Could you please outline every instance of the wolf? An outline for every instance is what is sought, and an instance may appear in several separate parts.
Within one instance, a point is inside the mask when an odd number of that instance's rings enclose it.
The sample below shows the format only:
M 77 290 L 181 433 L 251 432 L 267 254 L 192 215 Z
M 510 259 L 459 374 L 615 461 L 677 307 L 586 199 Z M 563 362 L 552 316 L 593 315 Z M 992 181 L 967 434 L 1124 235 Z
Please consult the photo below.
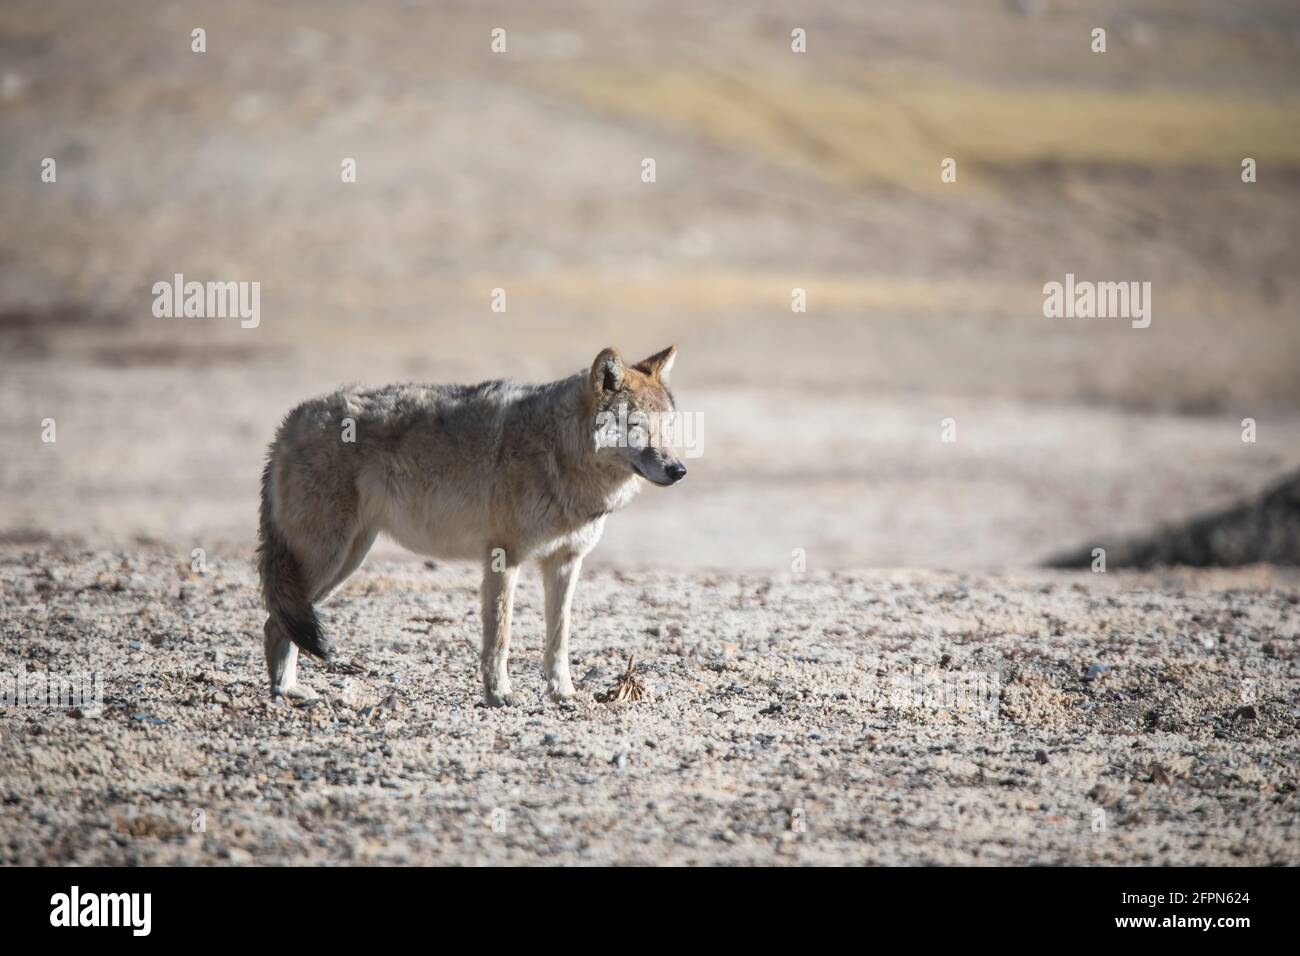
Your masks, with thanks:
M 380 531 L 415 552 L 449 560 L 472 560 L 482 563 L 480 668 L 485 702 L 492 707 L 517 704 L 507 670 L 514 590 L 520 566 L 536 560 L 544 576 L 546 630 L 543 671 L 547 696 L 557 701 L 575 696 L 567 659 L 571 602 L 583 559 L 600 540 L 607 516 L 630 503 L 645 482 L 666 487 L 680 482 L 688 471 L 656 429 L 636 428 L 611 438 L 609 423 L 665 420 L 677 408 L 669 384 L 677 347 L 671 346 L 634 365 L 626 364 L 616 348 L 603 348 L 587 371 L 548 384 L 527 386 L 498 379 L 471 386 L 401 384 L 374 389 L 346 388 L 301 404 L 287 415 L 269 449 L 262 479 L 258 566 L 265 607 L 264 648 L 272 698 L 312 700 L 316 695 L 296 678 L 299 649 L 326 660 L 332 649 L 314 610 L 360 566 Z

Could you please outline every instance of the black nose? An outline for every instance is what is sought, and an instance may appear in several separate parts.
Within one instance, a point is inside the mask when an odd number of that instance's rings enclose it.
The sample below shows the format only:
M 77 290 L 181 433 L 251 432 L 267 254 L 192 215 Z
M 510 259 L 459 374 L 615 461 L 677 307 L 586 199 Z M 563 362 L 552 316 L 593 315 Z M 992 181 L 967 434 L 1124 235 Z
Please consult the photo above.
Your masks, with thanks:
M 667 466 L 665 470 L 667 475 L 675 482 L 679 481 L 687 475 L 687 469 L 682 463 L 678 462 Z

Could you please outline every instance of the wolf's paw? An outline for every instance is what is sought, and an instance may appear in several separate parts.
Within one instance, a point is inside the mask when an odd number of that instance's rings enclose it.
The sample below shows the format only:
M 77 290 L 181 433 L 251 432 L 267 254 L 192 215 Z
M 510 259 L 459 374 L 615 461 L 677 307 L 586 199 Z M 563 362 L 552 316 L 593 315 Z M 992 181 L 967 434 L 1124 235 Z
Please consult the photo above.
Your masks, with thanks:
M 522 701 L 521 697 L 507 687 L 506 689 L 484 689 L 484 702 L 487 707 L 512 707 L 520 705 Z
M 272 701 L 281 700 L 294 704 L 302 704 L 315 702 L 320 699 L 318 694 L 308 686 L 300 682 L 296 682 L 283 690 L 272 689 Z
M 561 683 L 554 683 L 548 682 L 547 689 L 547 696 L 550 701 L 554 703 L 563 703 L 575 701 L 577 695 L 571 681 Z
M 291 700 L 298 703 L 309 703 L 318 701 L 320 697 L 315 691 L 306 685 L 301 683 L 296 683 L 289 688 L 286 692 L 286 696 Z

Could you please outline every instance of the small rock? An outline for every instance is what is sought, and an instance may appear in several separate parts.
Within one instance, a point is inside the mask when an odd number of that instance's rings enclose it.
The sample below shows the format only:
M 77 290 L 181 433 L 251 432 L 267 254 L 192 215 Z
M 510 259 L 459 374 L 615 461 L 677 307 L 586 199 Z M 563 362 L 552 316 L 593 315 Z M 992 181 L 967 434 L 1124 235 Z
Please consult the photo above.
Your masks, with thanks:
M 345 677 L 338 696 L 340 701 L 346 706 L 358 710 L 363 704 L 364 696 L 364 689 L 360 682 Z
M 1097 680 L 1102 676 L 1109 671 L 1108 666 L 1099 663 L 1095 663 L 1089 666 L 1084 676 L 1083 680 L 1087 682 L 1093 682 Z
M 1044 750 L 1040 749 L 1035 752 L 1035 759 L 1037 763 L 1045 765 L 1049 762 L 1048 754 Z
M 1087 795 L 1090 800 L 1099 805 L 1104 806 L 1110 806 L 1117 802 L 1117 798 L 1112 794 L 1107 787 L 1101 784 L 1097 784 L 1091 789 Z
M 1233 716 L 1235 719 L 1256 720 L 1258 715 L 1257 709 L 1252 705 L 1245 705 L 1238 708 L 1234 711 Z

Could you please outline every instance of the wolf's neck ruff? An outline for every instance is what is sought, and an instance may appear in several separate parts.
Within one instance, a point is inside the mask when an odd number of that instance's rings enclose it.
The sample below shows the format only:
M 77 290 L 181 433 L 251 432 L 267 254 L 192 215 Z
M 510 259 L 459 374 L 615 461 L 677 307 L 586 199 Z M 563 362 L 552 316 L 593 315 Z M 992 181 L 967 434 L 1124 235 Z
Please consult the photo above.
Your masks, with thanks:
M 619 463 L 603 459 L 599 454 L 599 447 L 596 437 L 597 407 L 587 400 L 585 376 L 579 375 L 570 380 L 575 402 L 579 409 L 578 415 L 570 420 L 570 431 L 561 454 L 573 469 L 572 474 L 587 485 L 584 489 L 592 496 L 588 502 L 593 514 L 603 517 L 629 504 L 640 490 L 640 483 L 635 473 L 631 474 Z

